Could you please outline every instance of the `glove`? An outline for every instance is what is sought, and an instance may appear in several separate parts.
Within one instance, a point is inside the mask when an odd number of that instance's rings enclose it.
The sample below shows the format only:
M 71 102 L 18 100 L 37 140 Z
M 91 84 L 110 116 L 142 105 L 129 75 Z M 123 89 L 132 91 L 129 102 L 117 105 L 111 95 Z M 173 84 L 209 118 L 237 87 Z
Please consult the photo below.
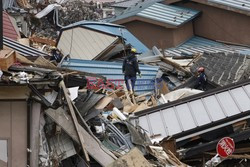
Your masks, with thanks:
M 141 72 L 139 75 L 140 79 L 142 76 Z

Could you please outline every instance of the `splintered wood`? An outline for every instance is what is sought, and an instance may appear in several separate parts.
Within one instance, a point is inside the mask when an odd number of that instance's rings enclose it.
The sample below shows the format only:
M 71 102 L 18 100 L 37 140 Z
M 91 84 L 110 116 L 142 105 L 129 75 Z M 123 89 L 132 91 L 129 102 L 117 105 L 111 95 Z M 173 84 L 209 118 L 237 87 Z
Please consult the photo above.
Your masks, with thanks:
M 112 163 L 113 164 L 108 165 L 108 167 L 152 167 L 152 165 L 145 159 L 143 155 L 137 148 L 133 148 L 130 152 L 125 155 L 121 157 L 117 160 Z
M 34 64 L 43 66 L 52 67 L 52 68 L 57 66 L 55 66 L 55 65 L 50 62 L 42 56 L 39 56 L 34 62 Z
M 169 166 L 172 165 L 170 166 L 183 167 L 187 167 L 187 165 L 183 163 L 170 151 L 169 150 L 165 151 L 162 147 L 154 146 L 149 146 L 148 149 L 151 155 L 155 157 L 161 164 L 165 166 Z

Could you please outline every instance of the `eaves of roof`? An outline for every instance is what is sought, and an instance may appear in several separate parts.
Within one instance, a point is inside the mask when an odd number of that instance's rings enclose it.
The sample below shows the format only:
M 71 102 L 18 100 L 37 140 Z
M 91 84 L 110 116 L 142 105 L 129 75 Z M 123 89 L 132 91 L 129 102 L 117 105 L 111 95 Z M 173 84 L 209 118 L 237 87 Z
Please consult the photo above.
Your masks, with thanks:
M 140 126 L 145 129 L 151 134 L 161 134 L 161 138 L 164 138 L 170 136 L 176 139 L 178 139 L 177 142 L 211 131 L 217 128 L 221 128 L 242 120 L 249 119 L 250 107 L 249 103 L 250 99 L 250 79 L 244 81 L 236 83 L 199 94 L 194 95 L 186 98 L 165 104 L 152 108 L 135 113 L 135 116 L 138 117 Z
M 106 21 L 111 22 L 117 23 L 120 22 L 126 22 L 131 21 L 127 19 L 133 17 L 135 16 L 143 18 L 147 20 L 149 20 L 162 23 L 166 25 L 170 25 L 176 27 L 180 26 L 193 19 L 198 16 L 200 12 L 198 11 L 186 8 L 158 3 L 148 3 L 150 2 L 143 4 L 134 6 L 126 10 L 118 16 L 114 16 L 113 18 L 106 19 Z
M 216 0 L 192 0 L 192 1 L 203 4 L 219 8 L 234 12 L 243 14 L 249 16 L 250 16 L 250 1 L 248 0 Z
M 198 99 L 207 97 L 211 95 L 217 94 L 228 90 L 243 86 L 249 84 L 250 84 L 250 79 L 239 82 L 235 83 L 234 83 L 221 87 L 210 90 L 202 93 L 193 95 L 182 99 L 167 103 L 168 104 L 164 104 L 148 109 L 144 110 L 134 113 L 136 117 L 137 116 L 141 116 L 152 113 L 156 112 L 160 110 L 169 108 L 174 106 L 177 105 L 181 104 Z
M 105 34 L 113 36 L 117 36 L 126 40 L 126 44 L 130 44 L 129 43 L 138 50 L 138 51 L 143 53 L 147 51 L 149 49 L 142 43 L 132 34 L 123 26 L 115 24 L 101 22 L 85 21 L 81 21 L 76 23 L 75 23 L 65 27 L 61 29 L 60 34 L 57 41 L 57 44 L 60 39 L 62 32 L 66 30 L 72 29 L 77 27 L 81 27 L 82 28 L 87 29 Z

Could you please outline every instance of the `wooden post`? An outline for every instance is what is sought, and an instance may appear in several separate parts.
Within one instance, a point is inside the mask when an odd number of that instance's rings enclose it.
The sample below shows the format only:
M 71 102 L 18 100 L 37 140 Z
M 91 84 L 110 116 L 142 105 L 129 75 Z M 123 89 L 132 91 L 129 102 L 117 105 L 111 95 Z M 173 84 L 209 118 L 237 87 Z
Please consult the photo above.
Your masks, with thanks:
M 63 90 L 65 97 L 66 100 L 69 108 L 70 113 L 72 117 L 74 125 L 76 129 L 80 142 L 82 148 L 87 162 L 91 161 L 90 160 L 89 156 L 88 155 L 86 148 L 85 150 L 84 140 L 82 134 L 81 134 L 78 126 L 79 126 L 75 113 L 73 106 L 68 94 L 68 91 L 63 80 L 62 82 L 61 80 L 60 85 L 60 86 Z

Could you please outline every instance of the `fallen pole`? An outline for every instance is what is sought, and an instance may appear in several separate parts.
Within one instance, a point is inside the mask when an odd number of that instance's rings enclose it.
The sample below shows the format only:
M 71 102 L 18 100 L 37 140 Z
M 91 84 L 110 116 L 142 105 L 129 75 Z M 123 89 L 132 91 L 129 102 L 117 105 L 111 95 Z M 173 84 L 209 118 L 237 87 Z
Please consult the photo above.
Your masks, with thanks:
M 68 92 L 66 87 L 64 81 L 61 81 L 60 84 L 59 84 L 63 91 L 65 96 L 65 98 L 67 102 L 71 116 L 72 116 L 73 122 L 77 132 L 80 142 L 82 148 L 87 162 L 90 162 L 90 159 L 84 144 L 84 139 L 81 133 L 80 132 L 78 125 L 79 126 L 74 110 L 74 109 L 72 105 L 71 101 L 67 92 Z

